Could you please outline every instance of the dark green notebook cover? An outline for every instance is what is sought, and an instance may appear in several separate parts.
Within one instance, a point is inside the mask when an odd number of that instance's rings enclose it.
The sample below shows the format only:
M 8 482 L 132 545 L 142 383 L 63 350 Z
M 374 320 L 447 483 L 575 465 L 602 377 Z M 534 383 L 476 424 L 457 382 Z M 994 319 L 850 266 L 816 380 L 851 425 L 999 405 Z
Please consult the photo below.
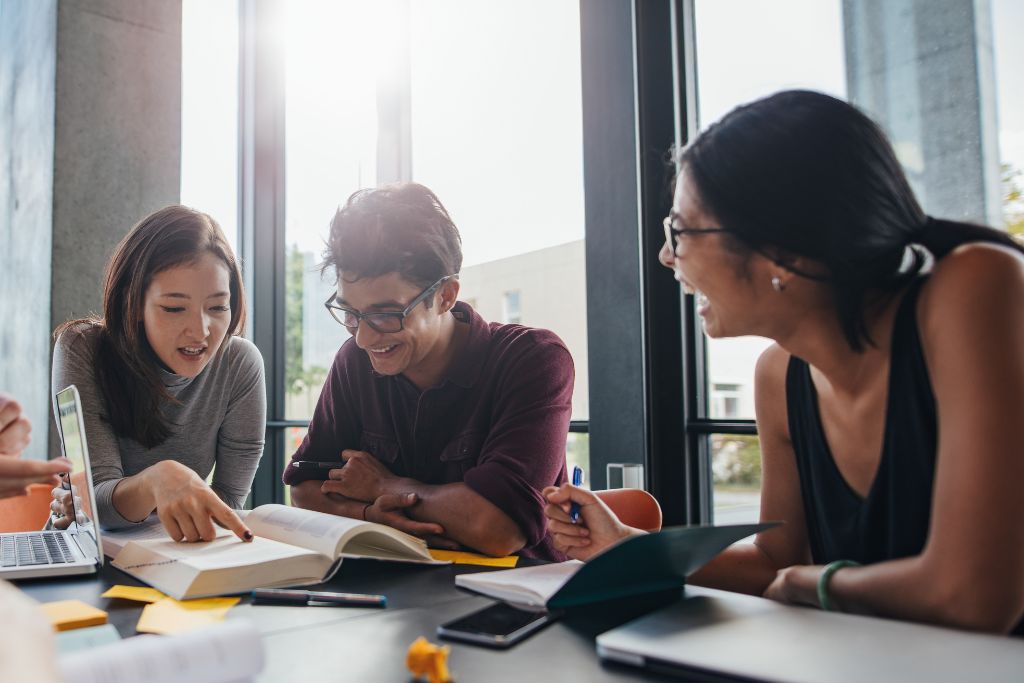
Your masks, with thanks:
M 687 576 L 698 569 L 731 544 L 743 538 L 780 524 L 780 521 L 758 524 L 707 526 L 673 527 L 658 532 L 629 538 L 586 562 L 547 602 L 548 608 L 563 608 L 684 587 Z

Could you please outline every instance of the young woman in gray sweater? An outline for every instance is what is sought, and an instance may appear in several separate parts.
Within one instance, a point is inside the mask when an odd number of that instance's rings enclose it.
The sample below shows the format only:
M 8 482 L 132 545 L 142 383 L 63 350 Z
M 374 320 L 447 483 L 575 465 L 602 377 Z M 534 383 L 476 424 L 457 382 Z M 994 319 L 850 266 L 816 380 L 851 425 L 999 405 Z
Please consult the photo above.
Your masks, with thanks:
M 102 317 L 69 321 L 56 330 L 51 387 L 55 392 L 73 383 L 81 394 L 100 524 L 106 528 L 122 528 L 144 521 L 155 511 L 171 538 L 178 541 L 212 540 L 215 521 L 248 541 L 253 535 L 233 510 L 243 507 L 263 450 L 266 406 L 263 359 L 254 345 L 239 336 L 244 327 L 245 303 L 239 266 L 217 223 L 209 215 L 181 206 L 168 206 L 141 220 L 118 245 L 107 268 Z M 61 500 L 54 500 L 54 510 L 61 513 Z

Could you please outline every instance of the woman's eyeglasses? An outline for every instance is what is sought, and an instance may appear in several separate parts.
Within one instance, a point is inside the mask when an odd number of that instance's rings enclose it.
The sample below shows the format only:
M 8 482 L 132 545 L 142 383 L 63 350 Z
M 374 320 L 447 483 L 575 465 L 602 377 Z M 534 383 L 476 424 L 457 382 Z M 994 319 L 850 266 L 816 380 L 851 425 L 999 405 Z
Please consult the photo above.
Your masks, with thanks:
M 678 228 L 673 225 L 673 216 L 667 216 L 663 221 L 666 242 L 668 243 L 674 254 L 678 248 L 679 241 L 682 235 L 687 234 L 705 234 L 725 232 L 727 231 L 723 228 Z
M 438 290 L 443 284 L 454 276 L 450 275 L 442 278 L 424 290 L 416 297 L 401 311 L 391 311 L 367 313 L 360 313 L 340 306 L 335 303 L 336 294 L 332 293 L 324 304 L 334 319 L 339 323 L 349 329 L 350 333 L 354 334 L 362 321 L 366 322 L 370 327 L 380 333 L 393 333 L 401 331 L 404 327 L 404 320 L 415 307 L 426 300 Z

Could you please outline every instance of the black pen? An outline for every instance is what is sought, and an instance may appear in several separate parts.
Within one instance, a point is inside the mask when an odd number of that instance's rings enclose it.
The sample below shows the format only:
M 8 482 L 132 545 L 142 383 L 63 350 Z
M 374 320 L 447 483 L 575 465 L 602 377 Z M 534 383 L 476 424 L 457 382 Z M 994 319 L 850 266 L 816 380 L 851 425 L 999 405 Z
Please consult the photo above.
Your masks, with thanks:
M 290 461 L 289 466 L 302 470 L 325 470 L 338 469 L 344 467 L 345 461 L 317 461 L 301 460 L 299 461 Z
M 387 606 L 387 597 L 382 595 L 329 592 L 286 589 L 256 589 L 252 591 L 253 603 L 259 605 L 298 605 L 352 607 L 371 607 L 382 608 Z

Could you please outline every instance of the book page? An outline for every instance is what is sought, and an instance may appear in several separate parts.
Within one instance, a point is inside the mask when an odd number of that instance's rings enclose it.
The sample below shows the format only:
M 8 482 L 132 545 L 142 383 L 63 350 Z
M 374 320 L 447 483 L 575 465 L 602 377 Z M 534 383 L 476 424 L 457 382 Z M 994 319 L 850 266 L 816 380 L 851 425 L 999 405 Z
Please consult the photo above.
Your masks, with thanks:
M 315 511 L 273 504 L 259 506 L 248 514 L 246 521 L 252 531 L 259 535 L 312 550 L 332 558 L 341 556 L 364 557 L 389 560 L 431 563 L 447 563 L 434 561 L 430 556 L 425 541 L 388 526 Z
M 154 513 L 145 522 L 131 527 L 108 531 L 103 529 L 102 536 L 103 553 L 109 557 L 115 557 L 126 544 L 132 541 L 153 540 L 168 540 L 169 536 L 158 518 Z M 219 536 L 229 532 L 220 528 L 216 527 Z
M 113 565 L 137 579 L 177 599 L 183 599 L 241 592 L 268 584 L 297 583 L 301 579 L 320 580 L 330 563 L 329 558 L 314 551 L 264 538 L 257 537 L 250 543 L 242 542 L 232 534 L 205 543 L 177 543 L 169 539 L 136 541 L 129 542 L 112 561 Z
M 250 622 L 242 620 L 230 620 L 208 628 L 177 636 L 167 637 L 147 635 L 135 637 L 87 650 L 73 652 L 59 658 L 58 665 L 64 683 L 173 683 L 186 680 L 190 683 L 239 683 L 251 680 L 264 669 L 263 645 L 258 632 Z
M 267 504 L 258 507 L 250 512 L 245 519 L 247 524 L 255 535 L 308 549 L 332 558 L 336 557 L 336 550 L 344 537 L 350 532 L 369 523 L 335 515 L 275 504 Z
M 205 570 L 244 567 L 270 561 L 319 554 L 307 549 L 256 536 L 251 542 L 243 542 L 230 532 L 209 542 L 191 543 L 180 543 L 169 539 L 133 541 L 115 559 L 115 566 L 125 570 L 142 568 L 130 560 L 138 550 L 145 550 L 145 556 L 158 558 L 164 565 L 172 562 L 187 565 L 201 571 Z
M 120 550 L 130 541 L 152 540 L 165 540 L 170 538 L 155 512 L 149 516 L 145 521 L 135 526 L 113 530 L 102 530 L 103 551 L 107 557 L 115 557 Z M 231 531 L 215 524 L 215 538 L 235 535 Z M 246 510 L 235 510 L 234 512 L 244 521 L 250 511 Z
M 500 571 L 460 575 L 456 577 L 456 585 L 500 600 L 533 606 L 545 606 L 550 598 L 584 565 L 581 561 L 571 561 Z

